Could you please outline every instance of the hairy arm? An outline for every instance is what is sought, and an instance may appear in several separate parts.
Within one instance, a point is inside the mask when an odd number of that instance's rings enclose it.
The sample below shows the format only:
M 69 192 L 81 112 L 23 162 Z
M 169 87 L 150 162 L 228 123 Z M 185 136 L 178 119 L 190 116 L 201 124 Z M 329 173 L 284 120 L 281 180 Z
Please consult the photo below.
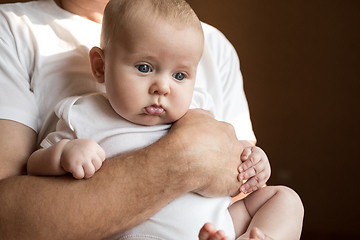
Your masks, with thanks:
M 5 120 L 0 120 L 0 180 L 11 176 L 20 175 L 26 171 L 26 163 L 29 156 L 35 148 L 36 138 L 36 134 L 33 130 L 22 124 L 13 121 Z
M 193 191 L 207 196 L 234 195 L 238 192 L 240 184 L 237 178 L 242 147 L 237 140 L 232 127 L 228 124 L 213 120 L 211 116 L 200 110 L 194 110 L 187 114 L 173 126 L 168 135 L 146 148 L 114 158 L 104 162 L 103 166 L 90 180 L 73 180 L 70 176 L 53 177 L 17 176 L 4 179 L 0 183 L 0 235 L 5 239 L 100 239 L 125 230 L 138 224 L 150 217 L 166 204 L 186 192 Z M 8 150 L 9 154 L 5 155 L 0 150 L 2 167 L 9 157 L 18 150 L 14 147 Z M 25 142 L 35 140 L 23 135 Z M 7 135 L 2 133 L 0 138 L 4 139 Z M 14 165 L 9 168 L 15 169 L 19 167 Z

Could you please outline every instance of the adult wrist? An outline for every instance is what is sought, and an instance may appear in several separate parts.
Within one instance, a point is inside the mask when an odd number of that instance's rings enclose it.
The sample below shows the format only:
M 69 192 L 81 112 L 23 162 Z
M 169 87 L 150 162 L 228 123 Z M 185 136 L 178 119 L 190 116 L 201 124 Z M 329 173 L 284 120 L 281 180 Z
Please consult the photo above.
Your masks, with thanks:
M 198 181 L 196 180 L 196 176 L 194 168 L 191 161 L 188 159 L 191 159 L 191 154 L 182 140 L 182 136 L 176 132 L 170 132 L 165 136 L 158 141 L 147 148 L 145 148 L 146 152 L 146 159 L 156 162 L 155 164 L 159 165 L 164 178 L 165 186 L 167 189 L 173 191 L 179 195 L 192 191 L 197 187 Z

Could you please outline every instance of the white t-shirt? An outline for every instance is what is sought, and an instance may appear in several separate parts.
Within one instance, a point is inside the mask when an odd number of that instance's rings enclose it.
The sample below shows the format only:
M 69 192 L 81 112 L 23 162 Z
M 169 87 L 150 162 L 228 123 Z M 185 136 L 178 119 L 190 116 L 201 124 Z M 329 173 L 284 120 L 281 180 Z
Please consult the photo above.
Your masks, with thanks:
M 90 48 L 99 44 L 101 25 L 66 11 L 58 7 L 53 0 L 41 0 L 31 2 L 1 5 L 0 12 L 0 119 L 7 119 L 19 122 L 28 126 L 38 132 L 40 141 L 50 132 L 55 129 L 56 119 L 49 118 L 55 105 L 62 99 L 69 96 L 79 95 L 96 91 L 103 91 L 104 87 L 96 82 L 91 73 L 88 53 Z M 238 57 L 235 50 L 225 37 L 216 29 L 204 23 L 205 47 L 203 57 L 199 65 L 196 83 L 196 87 L 204 89 L 211 95 L 215 104 L 217 119 L 231 123 L 235 128 L 238 139 L 256 141 L 252 129 L 248 107 L 244 92 Z
M 66 97 L 100 91 L 104 91 L 104 86 L 97 83 L 91 73 L 88 53 L 91 47 L 99 45 L 101 25 L 68 12 L 58 7 L 53 0 L 41 0 L 31 2 L 1 5 L 0 10 L 0 119 L 12 120 L 23 124 L 35 130 L 39 135 L 39 142 L 51 132 L 55 130 L 57 119 L 53 117 L 53 109 L 58 102 Z M 238 57 L 235 50 L 225 37 L 216 29 L 206 24 L 203 24 L 205 39 L 204 53 L 198 68 L 198 73 L 195 87 L 207 91 L 211 96 L 215 106 L 215 115 L 216 119 L 231 123 L 235 128 L 238 139 L 256 141 L 252 129 L 248 107 L 244 92 Z M 188 224 L 188 230 L 191 226 L 191 221 L 184 220 L 184 224 Z M 189 208 L 194 201 L 192 200 L 188 202 Z M 213 218 L 220 220 L 220 215 Z M 229 203 L 225 202 L 225 209 Z M 199 227 L 195 227 L 197 232 Z
M 64 99 L 55 107 L 55 112 L 59 120 L 55 132 L 50 133 L 42 142 L 41 146 L 45 148 L 49 147 L 63 139 L 91 139 L 95 141 L 104 149 L 107 159 L 122 153 L 145 147 L 160 139 L 167 133 L 171 125 L 167 124 L 148 126 L 137 125 L 126 120 L 120 116 L 114 111 L 105 94 L 97 93 L 79 96 L 75 96 Z M 149 219 L 133 228 L 108 239 L 116 240 L 125 239 L 131 240 L 154 239 L 162 240 L 175 239 L 197 239 L 199 229 L 207 222 L 212 222 L 219 229 L 224 230 L 227 236 L 234 240 L 235 236 L 233 223 L 228 208 L 231 203 L 231 197 L 206 198 L 194 193 L 188 193 L 172 201 Z M 190 108 L 201 108 L 209 111 L 213 111 L 213 104 L 209 95 L 200 89 L 195 89 L 194 94 L 194 100 Z

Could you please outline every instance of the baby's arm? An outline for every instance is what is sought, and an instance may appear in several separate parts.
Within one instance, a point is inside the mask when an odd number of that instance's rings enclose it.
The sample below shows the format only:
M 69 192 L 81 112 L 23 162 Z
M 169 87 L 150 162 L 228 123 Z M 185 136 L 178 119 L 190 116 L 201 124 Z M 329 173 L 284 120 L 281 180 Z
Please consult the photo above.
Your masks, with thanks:
M 102 163 L 105 159 L 105 152 L 96 142 L 86 139 L 78 139 L 72 140 L 64 139 L 45 149 L 40 149 L 34 152 L 30 157 L 28 161 L 27 168 L 28 174 L 33 175 L 63 175 L 68 172 L 72 173 L 73 177 L 77 179 L 88 178 L 90 177 L 101 167 Z
M 258 189 L 262 187 L 267 181 L 270 178 L 271 170 L 269 161 L 264 151 L 260 148 L 256 146 L 249 147 L 245 147 L 241 155 L 241 159 L 243 162 L 239 167 L 240 174 L 239 175 L 239 181 L 249 180 L 243 184 L 240 189 L 244 194 L 249 193 Z

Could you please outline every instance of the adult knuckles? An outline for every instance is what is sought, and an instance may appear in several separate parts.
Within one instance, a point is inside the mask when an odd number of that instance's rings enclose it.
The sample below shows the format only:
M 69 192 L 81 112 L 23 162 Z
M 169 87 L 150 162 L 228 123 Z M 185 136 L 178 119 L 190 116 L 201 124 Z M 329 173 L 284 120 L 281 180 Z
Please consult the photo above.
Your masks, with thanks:
M 219 123 L 223 128 L 226 132 L 231 133 L 235 133 L 235 129 L 232 124 L 222 121 L 219 121 Z

